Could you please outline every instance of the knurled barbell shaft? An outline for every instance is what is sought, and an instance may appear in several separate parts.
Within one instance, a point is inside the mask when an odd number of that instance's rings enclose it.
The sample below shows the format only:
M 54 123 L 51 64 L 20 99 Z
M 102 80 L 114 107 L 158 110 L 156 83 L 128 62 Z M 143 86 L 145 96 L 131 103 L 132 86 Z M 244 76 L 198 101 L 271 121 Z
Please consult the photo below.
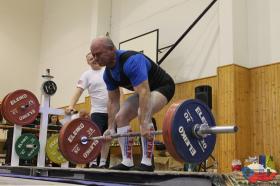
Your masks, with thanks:
M 207 134 L 227 133 L 232 133 L 237 132 L 237 126 L 216 126 L 214 127 L 207 127 L 199 128 L 197 132 L 197 133 L 202 135 Z M 115 134 L 111 135 L 111 138 L 128 137 L 142 136 L 140 132 L 129 132 L 131 133 Z M 106 139 L 106 136 L 98 136 L 94 137 L 85 137 L 81 139 L 82 142 L 94 140 L 102 140 Z M 153 131 L 152 130 L 151 135 L 158 135 L 162 134 L 162 130 L 158 130 L 160 131 Z
M 113 138 L 126 137 L 130 137 L 141 136 L 141 133 L 139 132 L 130 132 L 128 133 L 117 134 L 109 135 Z M 87 138 L 87 141 L 94 140 L 102 140 L 106 139 L 106 136 L 97 136 L 95 137 Z M 158 135 L 162 134 L 162 130 L 158 130 L 160 131 L 151 131 L 151 133 L 149 134 L 154 135 Z

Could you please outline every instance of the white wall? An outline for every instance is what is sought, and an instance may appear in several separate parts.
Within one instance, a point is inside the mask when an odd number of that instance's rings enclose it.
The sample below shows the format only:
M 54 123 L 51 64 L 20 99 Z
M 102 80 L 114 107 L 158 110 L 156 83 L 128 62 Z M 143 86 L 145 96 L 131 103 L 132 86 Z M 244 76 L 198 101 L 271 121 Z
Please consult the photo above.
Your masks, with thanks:
M 27 89 L 33 92 L 35 92 L 38 88 L 35 80 L 39 78 L 37 75 L 40 50 L 41 32 L 41 26 L 43 10 L 43 0 L 0 0 L 0 64 L 1 68 L 0 83 L 1 87 L 0 92 L 0 100 L 9 92 L 19 89 Z
M 270 0 L 270 15 L 269 13 L 270 19 L 270 37 L 271 45 L 270 43 L 271 49 L 270 56 L 271 54 L 270 61 L 271 63 L 276 62 L 280 62 L 280 49 L 279 45 L 280 41 L 280 23 L 279 19 L 280 15 L 280 1 L 278 0 Z
M 97 36 L 106 36 L 104 35 L 108 32 L 110 35 L 111 27 L 111 19 L 112 5 L 111 0 L 94 0 L 93 6 L 94 5 L 92 13 L 93 13 L 92 16 L 93 22 L 92 20 L 92 25 L 96 25 L 96 30 L 94 30 L 96 34 L 97 35 L 93 35 L 92 39 Z
M 280 62 L 280 49 L 279 45 L 280 41 L 280 24 L 279 20 L 280 14 L 280 0 L 248 0 L 248 25 L 249 55 L 249 59 L 250 67 L 260 66 L 277 62 Z
M 44 0 L 44 12 L 42 34 L 42 40 L 39 70 L 40 75 L 41 74 L 45 73 L 45 69 L 50 68 L 51 70 L 51 74 L 56 78 L 52 79 L 56 82 L 58 88 L 57 92 L 51 99 L 51 103 L 53 107 L 59 107 L 69 105 L 71 97 L 73 96 L 77 82 L 83 72 L 89 68 L 85 57 L 88 52 L 90 52 L 90 44 L 92 39 L 99 35 L 103 35 L 110 30 L 111 1 L 109 0 Z M 85 91 L 78 102 L 84 102 L 84 97 L 89 94 Z M 39 87 L 43 81 L 42 77 L 37 83 Z
M 249 67 L 250 65 L 248 53 L 249 49 L 248 36 L 248 8 L 247 1 L 241 0 L 236 0 L 232 1 L 232 13 L 233 19 L 232 17 L 233 35 L 233 62 L 242 66 Z
M 51 68 L 51 74 L 56 77 L 53 79 L 56 83 L 58 88 L 57 92 L 51 99 L 52 106 L 56 107 L 68 105 L 76 87 L 76 84 L 82 72 L 83 72 L 89 68 L 86 62 L 85 55 L 90 51 L 89 49 L 91 37 L 94 31 L 92 29 L 92 18 L 93 0 L 44 0 L 44 13 L 42 35 L 41 55 L 39 67 L 39 73 L 41 74 L 45 73 L 46 68 Z M 37 87 L 41 85 L 43 79 L 41 78 L 37 83 Z M 84 101 L 83 96 L 80 101 Z
M 249 52 L 249 59 L 250 67 L 258 66 L 271 63 L 270 60 L 270 35 L 269 37 L 270 31 L 270 23 L 269 8 L 270 0 L 248 0 L 248 30 Z
M 155 29 L 159 28 L 159 48 L 161 48 L 174 43 L 198 16 L 208 5 L 212 1 L 208 0 L 156 0 L 150 1 L 136 0 L 132 1 L 128 0 L 112 0 L 112 18 L 111 27 L 112 37 L 117 46 L 119 42 L 120 42 Z M 219 64 L 218 56 L 219 54 L 219 45 L 218 38 L 219 33 L 218 22 L 218 2 L 214 6 L 189 34 L 166 59 L 161 66 L 175 78 L 176 82 L 181 82 L 187 80 L 210 76 L 216 74 L 216 68 Z M 163 56 L 160 54 L 159 59 Z

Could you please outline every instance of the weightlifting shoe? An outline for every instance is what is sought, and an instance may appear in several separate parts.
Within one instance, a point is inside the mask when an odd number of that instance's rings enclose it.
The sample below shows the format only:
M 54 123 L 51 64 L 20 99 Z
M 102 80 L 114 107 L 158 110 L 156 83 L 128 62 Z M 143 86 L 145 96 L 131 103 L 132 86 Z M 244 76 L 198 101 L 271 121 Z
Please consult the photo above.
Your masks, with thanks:
M 97 167 L 100 169 L 106 169 L 106 166 L 104 165 Z
M 130 170 L 142 171 L 153 172 L 154 170 L 154 166 L 153 165 L 149 166 L 141 163 L 139 166 L 136 166 Z
M 133 168 L 133 166 L 131 167 L 129 167 L 121 163 L 115 166 L 109 168 L 111 169 L 114 170 L 131 170 L 129 169 Z
M 95 164 L 91 164 L 93 165 L 89 166 L 89 168 L 99 168 L 99 166 Z

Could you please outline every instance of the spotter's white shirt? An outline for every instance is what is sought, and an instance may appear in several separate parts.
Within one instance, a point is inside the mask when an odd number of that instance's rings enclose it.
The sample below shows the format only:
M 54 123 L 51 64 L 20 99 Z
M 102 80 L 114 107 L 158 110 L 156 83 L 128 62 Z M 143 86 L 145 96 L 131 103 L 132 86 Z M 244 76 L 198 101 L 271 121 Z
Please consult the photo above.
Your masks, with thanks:
M 76 86 L 83 89 L 84 91 L 86 88 L 91 99 L 91 113 L 107 113 L 107 108 L 108 94 L 105 83 L 103 79 L 103 74 L 105 69 L 104 67 L 99 70 L 95 70 L 91 69 L 84 72 L 81 76 Z

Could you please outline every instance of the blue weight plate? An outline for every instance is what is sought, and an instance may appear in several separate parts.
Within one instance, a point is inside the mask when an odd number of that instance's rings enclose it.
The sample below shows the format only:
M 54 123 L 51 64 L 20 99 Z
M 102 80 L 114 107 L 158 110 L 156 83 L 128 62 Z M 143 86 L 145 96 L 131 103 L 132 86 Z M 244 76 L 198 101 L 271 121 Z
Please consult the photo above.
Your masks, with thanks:
M 206 124 L 210 127 L 216 126 L 215 120 L 210 109 L 203 103 L 201 101 L 192 99 L 193 100 L 187 100 L 181 103 L 176 110 L 176 113 L 174 113 L 174 117 L 171 122 L 172 138 L 173 144 L 176 152 L 185 162 L 194 163 L 199 163 L 207 159 L 211 154 L 213 152 L 216 141 L 216 135 L 213 134 L 209 135 L 205 138 L 200 138 L 196 137 L 193 133 L 193 129 L 196 124 Z

